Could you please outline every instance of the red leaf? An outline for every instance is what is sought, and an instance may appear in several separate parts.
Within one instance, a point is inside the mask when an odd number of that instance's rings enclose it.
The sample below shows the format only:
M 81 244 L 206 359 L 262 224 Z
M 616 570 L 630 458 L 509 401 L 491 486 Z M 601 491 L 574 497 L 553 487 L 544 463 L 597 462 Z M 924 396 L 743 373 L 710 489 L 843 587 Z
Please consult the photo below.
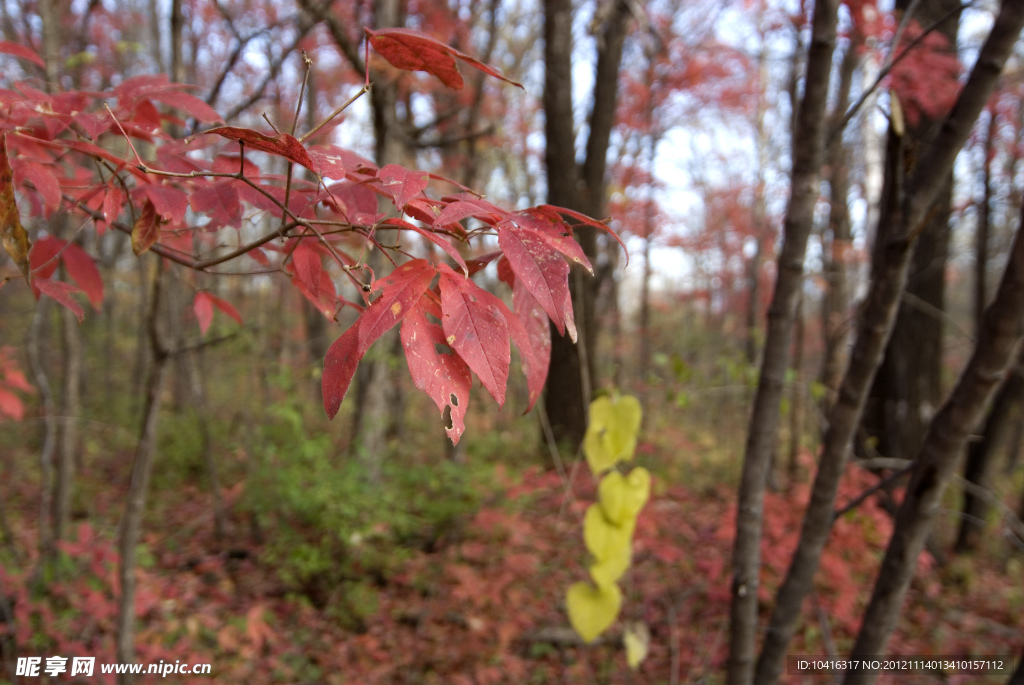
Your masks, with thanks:
M 24 414 L 24 407 L 21 399 L 11 392 L 3 388 L 0 388 L 0 414 L 5 414 L 15 421 L 22 421 Z
M 468 267 L 464 259 L 455 246 L 441 235 L 423 229 L 407 221 L 396 218 L 390 218 L 381 223 L 384 225 L 391 225 L 404 229 L 413 231 L 423 236 L 439 247 L 453 259 L 462 269 L 464 274 L 469 275 Z
M 550 340 L 546 348 L 539 350 L 534 348 L 533 340 L 522 320 L 511 311 L 502 299 L 485 290 L 480 289 L 479 296 L 482 300 L 489 303 L 498 310 L 506 322 L 511 340 L 515 342 L 520 354 L 521 363 L 523 372 L 527 379 L 529 395 L 528 411 L 532 408 L 539 397 L 546 379 L 548 363 L 550 352 Z M 537 352 L 543 352 L 543 358 L 537 358 Z
M 365 352 L 372 343 L 402 319 L 410 308 L 414 305 L 433 279 L 436 272 L 434 266 L 425 260 L 415 259 L 401 265 L 384 278 L 376 282 L 375 289 L 382 289 L 381 295 L 362 313 L 359 323 Z
M 157 213 L 174 223 L 183 223 L 188 205 L 188 195 L 183 191 L 170 185 L 142 185 L 142 192 L 152 203 Z
M 41 67 L 45 68 L 45 63 L 41 57 L 34 51 L 29 48 L 22 45 L 5 41 L 0 41 L 0 53 L 13 55 L 20 58 L 25 59 Z
M 333 418 L 337 413 L 348 389 L 357 364 L 372 344 L 406 315 L 429 285 L 435 274 L 435 268 L 423 259 L 416 259 L 401 265 L 385 278 L 378 281 L 383 287 L 381 295 L 361 314 L 359 318 L 329 349 L 325 359 L 322 383 L 324 406 L 329 418 Z
M 628 267 L 628 250 L 619 236 L 610 228 L 604 223 L 591 218 L 583 214 L 570 209 L 551 205 L 540 205 L 539 209 L 553 211 L 573 218 L 585 225 L 602 230 L 608 233 L 619 243 L 626 255 L 626 264 Z
M 132 230 L 131 241 L 133 252 L 138 256 L 146 252 L 158 240 L 160 233 L 160 226 L 159 217 L 152 202 L 147 200 L 141 213 L 136 220 Z
M 540 392 L 547 377 L 550 363 L 551 341 L 551 331 L 545 312 L 522 283 L 517 281 L 513 289 L 514 315 L 522 324 L 525 329 L 529 348 L 532 352 L 530 358 L 521 354 L 531 396 L 530 408 L 539 396 Z
M 66 243 L 60 239 L 52 236 L 48 236 L 36 240 L 32 245 L 29 255 L 29 267 L 34 279 L 46 279 L 51 277 L 59 265 L 59 260 L 57 256 Z
M 389 164 L 380 170 L 378 177 L 383 182 L 383 189 L 393 200 L 396 206 L 401 209 L 413 198 L 421 193 L 427 186 L 429 182 L 429 175 L 425 172 L 409 170 L 399 165 Z
M 268 136 L 249 129 L 225 126 L 211 129 L 204 133 L 211 134 L 216 134 L 229 139 L 242 142 L 250 149 L 266 152 L 283 157 L 318 174 L 318 166 L 312 159 L 304 147 L 294 136 L 287 134 L 280 134 L 276 136 Z
M 520 228 L 507 220 L 498 225 L 498 239 L 505 256 L 516 275 L 516 281 L 524 286 L 555 324 L 561 335 L 568 328 L 571 340 L 576 342 L 576 331 L 573 318 L 572 302 L 568 286 L 569 265 L 538 233 Z
M 22 161 L 14 166 L 16 175 L 21 177 L 21 182 L 30 181 L 50 209 L 55 209 L 60 205 L 61 197 L 61 189 L 57 177 L 49 166 L 34 162 Z
M 238 311 L 227 301 L 219 297 L 209 293 L 207 295 L 214 305 L 225 314 L 236 321 L 239 325 L 243 323 L 242 318 Z
M 480 379 L 482 384 L 501 406 L 504 402 L 511 354 L 508 329 L 508 325 L 500 310 L 484 297 L 489 294 L 467 278 L 453 271 L 447 265 L 441 264 L 438 268 L 441 274 L 440 285 L 442 312 L 442 323 L 447 343 L 461 356 Z
M 73 312 L 81 323 L 84 317 L 84 312 L 81 306 L 75 300 L 70 297 L 71 293 L 80 291 L 80 289 L 70 284 L 55 280 L 37 278 L 33 282 L 34 286 L 42 293 L 52 298 Z
M 540 235 L 543 240 L 574 262 L 582 265 L 593 275 L 593 269 L 587 257 L 579 243 L 574 239 L 569 228 L 556 213 L 547 213 L 536 207 L 515 215 L 514 220 L 519 226 L 533 231 Z
M 521 84 L 507 79 L 496 70 L 449 46 L 428 35 L 414 30 L 399 28 L 385 28 L 374 31 L 369 29 L 364 29 L 373 48 L 396 68 L 413 71 L 423 71 L 437 76 L 446 86 L 458 90 L 465 85 L 455 61 L 456 57 L 468 63 L 472 66 L 490 75 L 522 88 Z
M 175 108 L 187 111 L 189 115 L 198 121 L 204 123 L 220 122 L 224 119 L 206 102 L 188 93 L 177 90 L 153 93 L 149 95 L 150 99 L 162 102 Z
M 105 220 L 108 225 L 116 221 L 119 215 L 124 198 L 123 190 L 118 186 L 112 184 L 108 189 L 102 205 L 102 210 Z M 104 230 L 98 230 L 99 235 L 103 234 Z
M 401 327 L 401 338 L 409 370 L 415 386 L 434 401 L 442 415 L 448 410 L 450 425 L 445 427 L 447 433 L 453 444 L 457 444 L 465 429 L 464 418 L 467 410 L 472 380 L 470 370 L 464 360 L 448 347 L 442 327 L 429 321 L 426 315 L 430 315 L 440 320 L 442 316 L 440 305 L 424 292 L 417 304 L 407 312 Z M 438 353 L 438 347 L 449 349 L 450 353 Z
M 325 356 L 322 378 L 322 392 L 325 411 L 329 419 L 333 419 L 339 410 L 363 353 L 359 353 L 359 332 L 358 321 L 354 324 L 332 343 Z
M 194 211 L 200 213 L 208 215 L 213 223 L 218 226 L 237 226 L 241 220 L 241 208 L 239 194 L 231 181 L 225 181 L 196 189 L 190 194 L 189 201 Z
M 91 256 L 75 243 L 68 243 L 61 256 L 68 273 L 85 293 L 95 310 L 99 311 L 104 295 L 104 285 L 100 274 Z
M 318 292 L 321 277 L 322 263 L 320 254 L 308 245 L 306 240 L 301 240 L 292 255 L 295 274 L 310 292 Z
M 248 255 L 256 261 L 263 266 L 269 266 L 269 260 L 263 250 L 259 248 L 255 248 L 246 253 Z
M 213 305 L 208 294 L 204 291 L 198 291 L 194 297 L 193 308 L 194 313 L 200 328 L 201 334 L 204 335 L 212 322 L 213 314 Z

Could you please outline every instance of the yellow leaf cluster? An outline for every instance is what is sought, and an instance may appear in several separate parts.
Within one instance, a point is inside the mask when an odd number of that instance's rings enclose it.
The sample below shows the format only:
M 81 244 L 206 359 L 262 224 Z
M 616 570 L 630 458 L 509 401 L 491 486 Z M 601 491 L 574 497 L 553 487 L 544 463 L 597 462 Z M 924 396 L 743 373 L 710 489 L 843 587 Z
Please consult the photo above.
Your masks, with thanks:
M 629 568 L 632 552 L 632 538 L 639 513 L 650 496 L 651 475 L 644 467 L 633 468 L 626 475 L 615 469 L 619 464 L 633 460 L 641 419 L 640 403 L 633 397 L 603 397 L 593 402 L 590 409 L 591 422 L 582 446 L 589 465 L 595 474 L 606 472 L 598 486 L 598 501 L 587 509 L 584 519 L 584 542 L 594 561 L 588 570 L 593 583 L 580 582 L 570 586 L 567 595 L 568 616 L 573 627 L 586 642 L 592 642 L 613 623 L 621 608 L 622 594 L 617 582 Z M 630 626 L 623 636 L 630 668 L 636 668 L 646 655 L 649 634 L 645 642 L 642 632 Z

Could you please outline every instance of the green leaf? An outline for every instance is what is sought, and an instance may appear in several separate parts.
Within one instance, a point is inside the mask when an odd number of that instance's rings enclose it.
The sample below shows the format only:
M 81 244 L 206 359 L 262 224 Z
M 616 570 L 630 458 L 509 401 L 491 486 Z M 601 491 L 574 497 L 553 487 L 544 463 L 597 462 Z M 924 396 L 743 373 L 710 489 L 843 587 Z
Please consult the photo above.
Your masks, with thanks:
M 603 587 L 584 582 L 579 582 L 572 585 L 567 592 L 567 610 L 571 625 L 585 642 L 591 642 L 609 627 L 615 620 L 622 605 L 622 595 L 618 586 L 611 584 Z
M 635 526 L 635 519 L 628 521 L 626 525 L 618 525 L 608 520 L 602 512 L 600 505 L 592 504 L 587 510 L 584 520 L 584 540 L 588 550 L 600 562 L 629 553 L 632 534 Z
M 598 499 L 605 518 L 612 523 L 622 526 L 635 523 L 636 518 L 650 496 L 651 482 L 650 473 L 642 467 L 636 467 L 626 477 L 616 471 L 607 474 L 601 481 L 598 488 Z
M 590 424 L 584 437 L 583 448 L 592 472 L 596 474 L 612 467 L 618 462 L 631 460 L 635 450 L 642 414 L 639 401 L 633 396 L 624 396 L 613 399 L 603 395 L 590 404 Z

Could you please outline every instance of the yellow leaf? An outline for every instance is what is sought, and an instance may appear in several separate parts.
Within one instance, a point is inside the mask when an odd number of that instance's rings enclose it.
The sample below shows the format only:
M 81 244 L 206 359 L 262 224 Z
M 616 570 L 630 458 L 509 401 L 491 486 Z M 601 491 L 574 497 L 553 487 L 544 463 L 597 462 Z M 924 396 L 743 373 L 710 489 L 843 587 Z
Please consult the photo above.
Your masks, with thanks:
M 618 525 L 609 521 L 602 512 L 600 505 L 594 503 L 587 509 L 584 519 L 584 540 L 587 548 L 598 561 L 603 561 L 630 553 L 630 543 L 635 525 L 635 520 L 629 522 L 625 525 Z
M 629 474 L 625 476 L 615 470 L 602 478 L 598 488 L 598 497 L 603 513 L 608 520 L 619 525 L 624 525 L 628 522 L 635 520 L 637 516 L 650 496 L 651 478 L 649 472 L 641 466 L 631 470 Z
M 631 396 L 612 398 L 603 395 L 590 404 L 590 424 L 584 437 L 583 448 L 592 472 L 598 473 L 612 467 L 619 461 L 628 461 L 632 459 L 635 449 L 642 416 L 641 408 L 638 400 Z
M 627 545 L 627 548 L 624 553 L 601 560 L 590 566 L 589 571 L 591 577 L 597 585 L 602 587 L 612 585 L 622 577 L 630 565 L 632 553 L 631 545 Z
M 20 217 L 15 200 L 13 174 L 7 153 L 6 132 L 0 135 L 0 235 L 4 249 L 21 271 L 26 280 L 29 281 L 29 254 L 31 243 L 25 230 L 20 221 Z
M 591 642 L 609 627 L 615 620 L 621 607 L 622 597 L 620 589 L 614 584 L 602 587 L 592 585 L 586 582 L 579 582 L 572 585 L 567 592 L 567 610 L 571 625 L 585 642 Z
M 623 638 L 623 643 L 625 648 L 627 659 L 627 663 L 631 669 L 636 670 L 640 663 L 647 657 L 649 650 L 651 638 L 648 626 L 644 622 L 628 623 L 624 629 Z

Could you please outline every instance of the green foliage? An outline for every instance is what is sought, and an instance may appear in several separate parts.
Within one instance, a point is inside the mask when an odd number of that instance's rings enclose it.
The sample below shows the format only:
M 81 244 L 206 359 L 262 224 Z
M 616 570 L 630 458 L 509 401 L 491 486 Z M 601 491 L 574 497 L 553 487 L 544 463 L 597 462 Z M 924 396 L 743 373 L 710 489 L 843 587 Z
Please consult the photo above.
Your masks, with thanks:
M 266 560 L 277 569 L 279 578 L 294 591 L 306 596 L 315 607 L 327 609 L 345 628 L 362 631 L 377 608 L 375 584 L 386 582 L 415 550 L 433 550 L 456 536 L 468 515 L 475 511 L 487 490 L 488 467 L 474 469 L 447 461 L 429 464 L 384 457 L 380 483 L 371 482 L 365 461 L 343 457 L 328 433 L 306 433 L 301 413 L 292 405 L 271 406 L 241 507 L 276 529 L 265 550 Z

